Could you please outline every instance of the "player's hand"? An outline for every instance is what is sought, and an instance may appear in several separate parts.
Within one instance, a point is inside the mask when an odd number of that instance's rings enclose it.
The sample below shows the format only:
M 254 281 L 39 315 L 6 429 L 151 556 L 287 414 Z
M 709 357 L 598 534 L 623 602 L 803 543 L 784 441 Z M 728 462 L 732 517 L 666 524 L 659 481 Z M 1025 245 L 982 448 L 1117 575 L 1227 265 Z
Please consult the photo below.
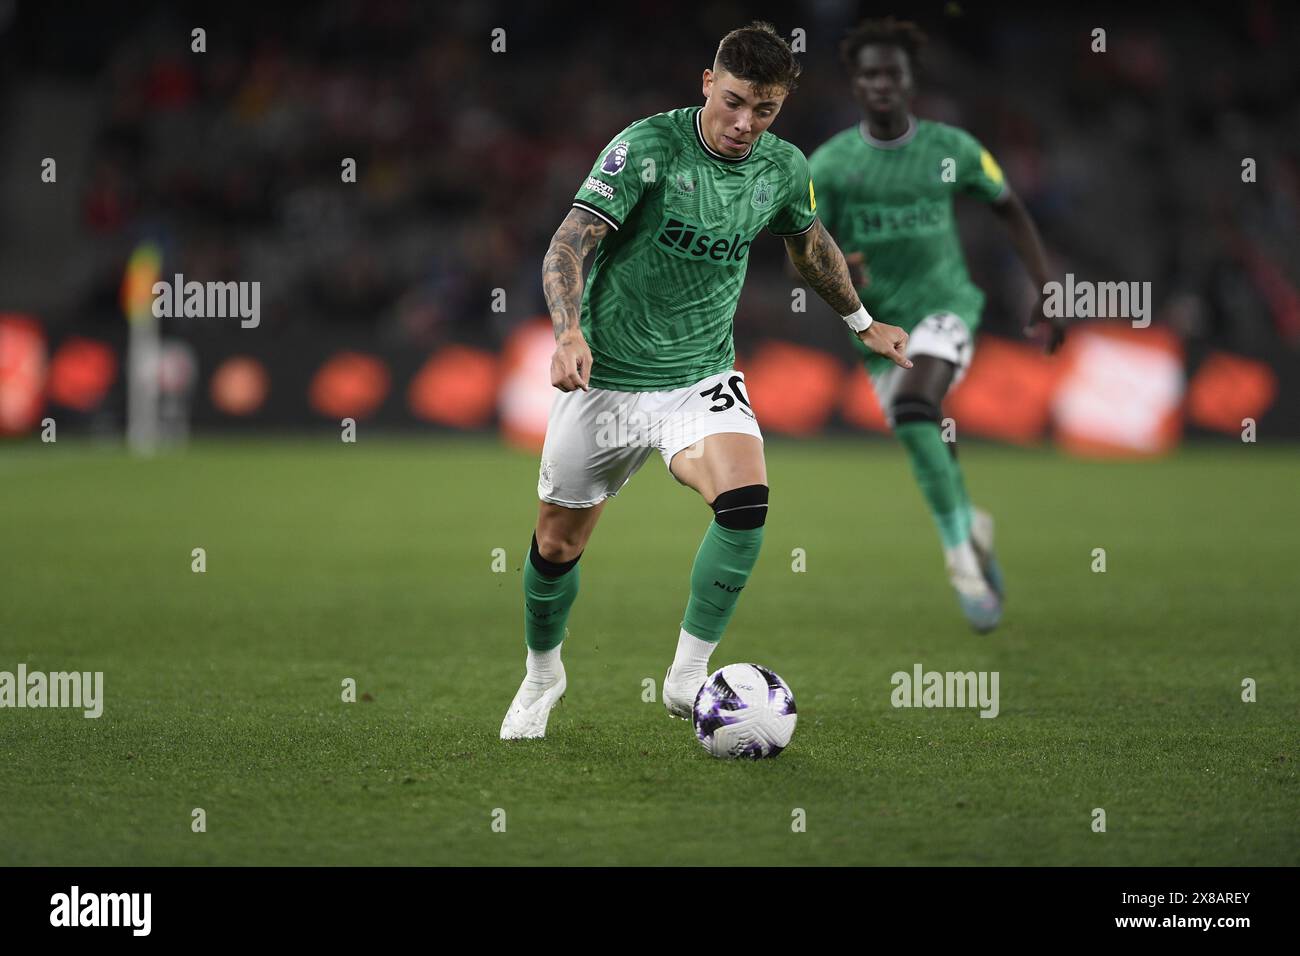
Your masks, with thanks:
M 1045 353 L 1050 355 L 1056 352 L 1065 340 L 1066 326 L 1064 317 L 1051 317 L 1046 314 L 1045 304 L 1047 297 L 1046 293 L 1041 293 L 1030 315 L 1029 320 L 1024 330 L 1025 336 L 1042 345 Z
M 564 333 L 558 341 L 551 363 L 551 384 L 564 393 L 580 389 L 587 391 L 593 359 L 590 350 L 581 332 L 575 329 Z
M 855 288 L 859 290 L 865 289 L 870 284 L 870 274 L 865 262 L 864 254 L 860 251 L 854 251 L 845 255 L 845 261 L 850 273 L 851 280 Z
M 904 355 L 909 336 L 902 328 L 875 321 L 865 330 L 857 334 L 860 341 L 875 353 L 887 356 L 902 368 L 911 368 L 913 363 Z

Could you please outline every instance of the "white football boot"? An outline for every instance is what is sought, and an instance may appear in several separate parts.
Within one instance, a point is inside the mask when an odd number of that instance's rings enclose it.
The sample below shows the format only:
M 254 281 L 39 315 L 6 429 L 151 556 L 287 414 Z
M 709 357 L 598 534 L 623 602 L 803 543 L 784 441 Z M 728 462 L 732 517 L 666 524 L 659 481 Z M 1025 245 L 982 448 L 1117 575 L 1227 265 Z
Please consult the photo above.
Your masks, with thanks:
M 998 594 L 980 572 L 968 573 L 949 563 L 947 567 L 950 581 L 957 594 L 962 611 L 972 628 L 978 633 L 987 633 L 995 629 L 1000 622 L 1002 613 L 1001 601 Z
M 554 681 L 541 690 L 530 684 L 527 675 L 515 696 L 501 725 L 500 740 L 544 738 L 550 712 L 565 694 L 567 683 L 563 664 L 557 662 L 558 675 Z
M 684 672 L 680 678 L 675 678 L 671 665 L 666 673 L 662 688 L 662 696 L 663 702 L 670 716 L 688 720 L 692 719 L 693 708 L 696 697 L 709 675 L 703 670 L 696 672 Z

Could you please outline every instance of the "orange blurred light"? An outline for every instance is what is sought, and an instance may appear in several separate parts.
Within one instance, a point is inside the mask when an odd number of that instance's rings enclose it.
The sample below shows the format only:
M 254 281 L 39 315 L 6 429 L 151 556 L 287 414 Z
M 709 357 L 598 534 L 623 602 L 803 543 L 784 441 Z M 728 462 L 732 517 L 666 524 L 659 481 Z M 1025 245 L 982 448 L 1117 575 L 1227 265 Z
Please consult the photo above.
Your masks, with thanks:
M 822 350 L 780 341 L 768 341 L 743 365 L 736 364 L 745 374 L 745 387 L 760 425 L 765 430 L 799 436 L 812 434 L 824 426 L 838 402 L 844 378 L 843 368 L 838 360 Z
M 256 359 L 248 356 L 232 356 L 223 361 L 214 372 L 210 382 L 210 397 L 215 408 L 226 414 L 234 416 L 245 416 L 253 414 L 263 406 L 269 392 L 269 375 L 264 365 Z
M 978 340 L 970 370 L 946 400 L 944 411 L 957 422 L 958 436 L 975 435 L 1024 444 L 1033 443 L 1043 437 L 1049 421 L 1052 396 L 1061 366 L 1033 345 L 982 335 Z
M 848 375 L 841 407 L 841 414 L 848 423 L 861 428 L 873 431 L 888 432 L 888 425 L 865 366 L 860 361 Z
M 47 386 L 48 396 L 52 402 L 84 412 L 90 411 L 101 403 L 115 380 L 117 372 L 117 358 L 111 347 L 99 341 L 74 336 L 68 338 L 57 348 L 51 361 Z
M 1266 363 L 1215 351 L 1202 363 L 1190 385 L 1188 397 L 1189 421 L 1201 427 L 1236 434 L 1243 428 L 1242 421 L 1246 418 L 1260 419 L 1269 409 L 1275 400 L 1278 386 L 1275 371 Z
M 39 423 L 43 405 L 43 390 L 46 374 L 46 346 L 44 334 L 37 320 L 24 315 L 8 314 L 0 316 L 0 434 L 21 434 Z
M 358 420 L 368 417 L 380 406 L 388 394 L 390 383 L 390 374 L 386 365 L 375 357 L 351 351 L 343 351 L 332 356 L 316 371 L 309 388 L 309 400 L 312 408 L 323 416 L 333 418 L 351 417 Z
M 461 428 L 481 427 L 489 422 L 495 408 L 498 373 L 496 356 L 486 351 L 459 345 L 452 345 L 443 348 L 427 360 L 410 384 L 407 397 L 412 413 L 418 417 L 436 423 Z

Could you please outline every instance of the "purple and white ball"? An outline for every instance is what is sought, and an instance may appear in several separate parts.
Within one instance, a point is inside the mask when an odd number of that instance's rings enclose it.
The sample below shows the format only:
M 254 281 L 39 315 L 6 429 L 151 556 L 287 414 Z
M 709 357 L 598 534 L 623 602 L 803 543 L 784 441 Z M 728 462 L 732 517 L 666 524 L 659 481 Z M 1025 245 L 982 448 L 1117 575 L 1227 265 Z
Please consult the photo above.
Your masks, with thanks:
M 714 757 L 759 759 L 778 755 L 790 742 L 797 720 L 795 702 L 789 686 L 771 670 L 756 664 L 730 664 L 712 673 L 698 693 L 693 708 L 693 721 L 697 738 Z

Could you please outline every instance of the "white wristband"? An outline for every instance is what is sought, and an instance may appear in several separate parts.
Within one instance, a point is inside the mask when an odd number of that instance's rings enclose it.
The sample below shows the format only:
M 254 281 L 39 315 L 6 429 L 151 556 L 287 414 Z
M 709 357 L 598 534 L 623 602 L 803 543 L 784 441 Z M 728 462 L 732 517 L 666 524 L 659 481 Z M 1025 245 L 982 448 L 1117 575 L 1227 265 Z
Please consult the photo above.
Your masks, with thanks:
M 865 306 L 861 304 L 859 308 L 855 313 L 848 316 L 844 316 L 843 319 L 848 326 L 856 333 L 860 333 L 870 327 L 873 321 Z

